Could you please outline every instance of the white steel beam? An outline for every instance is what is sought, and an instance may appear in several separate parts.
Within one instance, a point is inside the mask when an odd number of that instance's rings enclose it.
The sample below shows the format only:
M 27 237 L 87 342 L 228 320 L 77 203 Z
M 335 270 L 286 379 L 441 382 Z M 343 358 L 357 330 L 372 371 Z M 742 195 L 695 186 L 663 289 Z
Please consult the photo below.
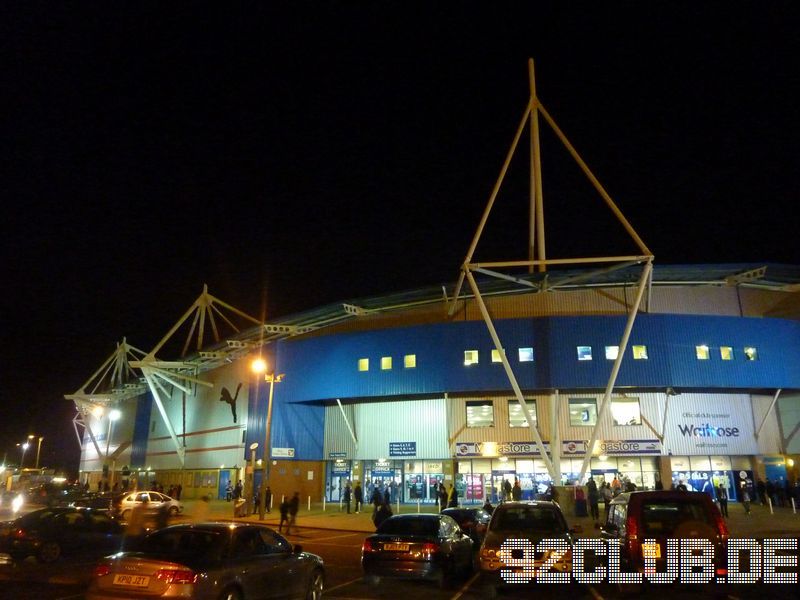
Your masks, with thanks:
M 772 411 L 781 393 L 782 389 L 778 388 L 775 393 L 771 402 L 766 412 L 763 417 L 759 426 L 755 433 L 756 440 L 758 440 L 760 434 L 765 424 L 767 419 Z
M 182 467 L 185 465 L 185 450 L 180 443 L 173 426 L 165 409 L 160 393 L 163 389 L 155 382 L 155 374 L 147 367 L 143 367 L 142 371 L 151 391 L 155 403 L 162 418 L 162 420 L 172 440 Z
M 339 408 L 355 445 L 358 446 L 358 441 L 353 429 L 345 412 L 342 403 L 338 397 L 336 400 Z

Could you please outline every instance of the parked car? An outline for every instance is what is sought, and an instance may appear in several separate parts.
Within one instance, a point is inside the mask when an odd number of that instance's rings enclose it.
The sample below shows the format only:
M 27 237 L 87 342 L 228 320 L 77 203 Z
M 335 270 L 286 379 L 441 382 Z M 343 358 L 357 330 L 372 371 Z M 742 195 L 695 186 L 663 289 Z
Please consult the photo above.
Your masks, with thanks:
M 70 506 L 90 508 L 107 511 L 111 509 L 112 507 L 114 496 L 111 492 L 84 492 L 70 502 Z
M 538 571 L 546 560 L 553 558 L 549 552 L 541 552 L 535 546 L 544 539 L 560 539 L 565 541 L 570 548 L 574 542 L 573 535 L 580 532 L 580 527 L 570 528 L 558 504 L 550 501 L 514 501 L 501 503 L 494 510 L 485 535 L 479 554 L 480 583 L 485 597 L 494 598 L 499 590 L 506 587 L 520 589 L 520 583 L 509 583 L 501 576 L 501 569 L 508 569 L 506 551 L 516 558 L 522 559 L 524 550 L 518 548 L 512 551 L 504 550 L 502 545 L 508 540 L 526 540 L 534 546 L 534 568 Z M 550 569 L 561 572 L 570 572 L 572 565 L 572 556 L 570 549 L 556 560 Z
M 434 580 L 446 588 L 459 573 L 469 573 L 472 568 L 472 540 L 462 531 L 452 517 L 441 514 L 418 514 L 394 515 L 385 520 L 373 535 L 366 538 L 362 546 L 362 566 L 366 582 L 374 587 L 378 586 L 383 578 L 402 578 Z
M 121 549 L 124 530 L 121 525 L 112 519 L 108 514 L 90 509 L 69 507 L 58 507 L 38 509 L 0 526 L 0 552 L 6 553 L 18 560 L 34 555 L 40 562 L 47 563 L 53 562 L 64 556 L 100 557 Z
M 456 521 L 463 532 L 470 536 L 474 543 L 475 549 L 479 548 L 485 535 L 488 524 L 492 515 L 481 507 L 460 507 L 458 508 L 448 508 L 442 511 L 442 513 L 451 517 Z
M 710 540 L 715 549 L 715 567 L 718 575 L 726 574 L 728 528 L 717 507 L 708 494 L 701 492 L 663 491 L 637 491 L 621 494 L 612 500 L 607 521 L 601 528 L 601 536 L 610 542 L 619 544 L 621 566 L 626 570 L 643 572 L 644 568 L 644 553 L 648 553 L 656 560 L 656 571 L 661 572 L 665 570 L 667 539 L 701 538 Z M 647 538 L 655 541 L 649 544 L 643 543 Z
M 270 528 L 257 524 L 217 522 L 213 523 L 177 524 L 157 531 L 145 537 L 134 552 L 123 552 L 102 559 L 95 568 L 86 596 L 87 600 L 112 600 L 147 598 L 176 597 L 197 599 L 250 600 L 268 597 L 295 598 L 321 600 L 324 584 L 324 566 L 321 557 L 303 551 Z
M 149 507 L 153 510 L 159 510 L 165 502 L 166 503 L 170 514 L 174 516 L 183 511 L 183 506 L 179 501 L 159 492 L 151 491 L 134 491 L 121 494 L 114 498 L 112 508 L 113 514 L 120 517 L 124 522 L 128 520 L 134 508 L 147 500 Z

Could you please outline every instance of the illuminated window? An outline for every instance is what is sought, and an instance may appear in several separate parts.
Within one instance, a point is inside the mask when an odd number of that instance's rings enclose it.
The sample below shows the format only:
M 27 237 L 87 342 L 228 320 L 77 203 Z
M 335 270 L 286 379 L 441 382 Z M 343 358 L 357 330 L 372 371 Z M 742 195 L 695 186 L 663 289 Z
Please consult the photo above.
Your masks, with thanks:
M 358 360 L 358 370 L 361 371 L 368 371 L 369 369 L 369 359 L 367 358 L 362 358 Z
M 696 348 L 696 356 L 698 360 L 710 360 L 710 351 L 708 345 L 697 345 Z
M 490 427 L 494 427 L 493 410 L 493 404 L 491 400 L 478 400 L 474 401 L 466 401 L 466 413 L 467 427 L 471 428 Z
M 745 359 L 749 361 L 754 361 L 758 359 L 758 355 L 756 347 L 745 347 L 744 349 Z
M 614 426 L 636 425 L 641 425 L 641 418 L 639 398 L 612 398 L 610 408 Z
M 519 348 L 518 351 L 519 362 L 532 362 L 534 359 L 533 352 L 533 348 Z
M 467 366 L 474 364 L 478 364 L 478 350 L 468 350 L 464 352 L 464 365 Z
M 619 350 L 619 346 L 605 346 L 605 358 L 608 360 L 616 360 L 618 356 Z
M 409 354 L 404 356 L 404 368 L 415 368 L 416 366 L 416 355 L 414 354 Z
M 392 368 L 392 357 L 390 356 L 386 356 L 381 358 L 381 370 L 391 370 Z
M 734 355 L 733 348 L 728 346 L 720 346 L 720 356 L 721 360 L 734 360 Z
M 647 349 L 645 345 L 632 345 L 633 356 L 634 360 L 647 360 L 648 358 Z
M 597 408 L 595 399 L 576 398 L 569 398 L 570 425 L 575 426 L 594 426 L 597 421 Z
M 577 346 L 577 351 L 578 361 L 592 361 L 592 350 L 591 346 Z
M 497 349 L 492 349 L 491 354 L 491 359 L 492 363 L 501 363 L 502 361 L 500 353 Z
M 524 411 L 518 400 L 514 399 L 508 401 L 509 427 L 527 427 L 529 424 Z M 530 400 L 526 400 L 526 404 L 533 418 L 534 424 L 537 422 L 536 409 L 536 401 L 532 399 Z

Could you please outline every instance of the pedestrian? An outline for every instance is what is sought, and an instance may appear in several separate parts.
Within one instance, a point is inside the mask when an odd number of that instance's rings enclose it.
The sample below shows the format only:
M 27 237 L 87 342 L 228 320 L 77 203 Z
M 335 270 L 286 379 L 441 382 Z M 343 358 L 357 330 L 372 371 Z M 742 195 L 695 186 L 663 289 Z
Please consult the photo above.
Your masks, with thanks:
M 444 484 L 440 481 L 438 489 L 438 497 L 440 512 L 447 508 L 448 500 L 448 494 Z
M 720 484 L 719 484 L 716 489 L 717 498 L 722 516 L 726 518 L 728 517 L 728 510 L 727 506 L 728 502 L 728 495 L 727 488 Z
M 229 502 L 232 500 L 233 496 L 233 486 L 232 484 L 229 480 L 228 482 L 225 489 L 226 495 L 226 501 Z
M 146 534 L 147 532 L 147 523 L 149 516 L 149 500 L 145 494 L 141 502 L 135 504 L 131 512 L 130 518 L 125 529 L 122 545 L 123 550 L 135 550 Z
M 288 519 L 289 503 L 285 498 L 281 503 L 279 507 L 280 515 L 280 519 L 278 531 L 280 533 L 282 529 L 284 523 L 287 523 L 287 536 L 289 532 L 288 529 Z
M 775 486 L 773 482 L 769 479 L 767 479 L 765 489 L 766 497 L 773 506 L 777 505 L 775 493 Z M 766 501 L 761 503 L 766 504 Z
M 676 491 L 680 491 L 684 492 L 688 491 L 688 487 L 684 484 L 683 480 L 679 480 L 679 481 L 676 487 L 675 486 Z
M 385 520 L 386 520 L 393 515 L 391 510 L 390 503 L 382 503 L 379 507 L 377 511 L 373 515 L 373 521 L 377 530 Z
M 491 515 L 493 512 L 494 508 L 491 503 L 489 499 L 487 498 L 484 503 L 482 509 Z
M 522 498 L 522 491 L 520 483 L 518 478 L 515 478 L 514 484 L 512 490 L 512 497 L 514 501 L 520 501 Z
M 296 528 L 296 519 L 299 509 L 299 504 L 300 500 L 299 496 L 299 492 L 295 491 L 293 496 L 289 502 L 289 520 L 287 526 L 287 536 L 289 533 L 291 528 L 294 527 Z
M 383 496 L 382 500 L 384 504 L 391 504 L 391 494 L 389 486 L 388 485 L 384 487 Z
M 351 498 L 351 489 L 349 481 L 345 486 L 343 497 L 343 502 L 345 505 L 347 514 L 350 514 Z
M 746 482 L 741 482 L 741 498 L 746 514 L 746 515 L 750 515 L 750 504 L 751 500 L 749 491 Z
M 508 501 L 512 499 L 512 486 L 509 480 L 504 479 L 503 484 L 503 500 Z
M 758 479 L 756 483 L 756 488 L 758 499 L 762 505 L 766 505 L 766 485 L 762 479 Z
M 595 521 L 599 521 L 599 491 L 593 477 L 590 477 L 587 483 L 587 494 L 591 518 Z
M 601 492 L 603 498 L 604 504 L 605 516 L 605 520 L 608 521 L 608 517 L 610 512 L 610 504 L 613 497 L 612 491 L 608 482 L 604 482 Z
M 235 485 L 233 493 L 233 497 L 234 499 L 238 499 L 242 497 L 243 493 L 243 485 L 241 480 L 238 480 L 237 484 Z
M 454 508 L 458 507 L 458 494 L 457 490 L 451 482 L 448 495 L 447 504 L 447 508 Z
M 620 492 L 621 494 L 621 487 L 622 489 L 621 483 L 617 476 L 615 475 L 613 480 L 611 484 L 611 488 L 612 494 L 615 498 Z
M 374 485 L 372 495 L 370 500 L 373 505 L 373 514 L 377 512 L 378 508 L 382 502 L 382 495 L 378 487 Z
M 360 482 L 356 482 L 354 488 L 353 492 L 355 504 L 355 513 L 359 513 L 363 503 L 363 491 Z
M 176 491 L 176 495 L 175 499 L 178 500 L 182 499 L 181 498 L 182 490 L 182 484 L 179 483 L 177 486 Z

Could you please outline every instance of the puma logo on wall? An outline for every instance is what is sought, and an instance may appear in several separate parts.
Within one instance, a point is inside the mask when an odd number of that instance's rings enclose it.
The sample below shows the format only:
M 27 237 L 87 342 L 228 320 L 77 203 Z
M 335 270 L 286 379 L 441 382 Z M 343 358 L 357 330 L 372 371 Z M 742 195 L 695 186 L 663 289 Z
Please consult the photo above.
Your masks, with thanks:
M 230 405 L 232 413 L 234 423 L 237 423 L 236 402 L 242 383 L 241 385 L 241 381 L 238 385 L 234 396 L 232 396 L 227 388 L 223 386 L 221 390 L 221 395 L 218 401 L 224 402 Z

